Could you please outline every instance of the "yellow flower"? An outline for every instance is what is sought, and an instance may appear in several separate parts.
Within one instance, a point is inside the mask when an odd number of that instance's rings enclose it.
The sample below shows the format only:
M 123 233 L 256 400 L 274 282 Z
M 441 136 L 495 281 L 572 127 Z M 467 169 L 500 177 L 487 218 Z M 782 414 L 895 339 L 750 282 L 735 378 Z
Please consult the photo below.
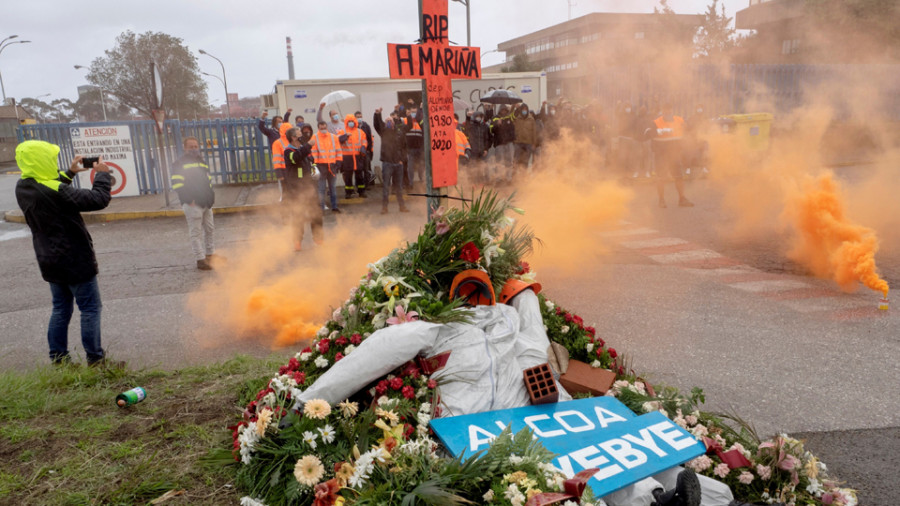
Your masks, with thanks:
M 517 471 L 506 476 L 507 481 L 511 483 L 518 484 L 527 478 L 527 473 L 523 471 Z
M 258 418 L 256 424 L 256 431 L 259 436 L 263 437 L 268 426 L 272 418 L 273 413 L 271 409 L 267 408 L 263 408 L 258 415 Z
M 298 482 L 309 487 L 315 486 L 320 481 L 324 474 L 324 467 L 319 459 L 314 455 L 306 455 L 297 462 L 294 471 L 294 475 Z
M 387 411 L 380 408 L 376 408 L 376 416 L 387 419 L 390 423 L 392 427 L 399 423 L 399 418 L 397 414 L 392 411 Z
M 305 404 L 304 409 L 304 414 L 310 418 L 322 420 L 326 418 L 331 412 L 331 408 L 327 401 L 320 399 L 312 399 Z
M 808 477 L 812 479 L 818 479 L 818 470 L 817 461 L 816 457 L 810 457 L 810 458 L 806 465 L 804 469 L 804 474 Z
M 358 413 L 358 405 L 356 402 L 352 402 L 348 400 L 339 403 L 339 408 L 341 413 L 344 418 L 350 418 L 354 416 Z
M 398 444 L 403 441 L 404 426 L 399 424 L 392 428 L 387 425 L 382 419 L 378 419 L 375 423 L 375 426 L 383 431 L 384 437 L 378 440 L 380 447 L 389 451 L 390 451 L 394 448 L 386 448 L 386 442 L 393 440 L 394 445 Z
M 338 470 L 336 471 L 335 476 L 338 482 L 342 487 L 346 486 L 347 482 L 353 475 L 355 471 L 354 466 L 346 462 L 343 462 Z
M 526 498 L 529 500 L 535 495 L 541 494 L 543 492 L 539 489 L 529 488 L 526 492 Z

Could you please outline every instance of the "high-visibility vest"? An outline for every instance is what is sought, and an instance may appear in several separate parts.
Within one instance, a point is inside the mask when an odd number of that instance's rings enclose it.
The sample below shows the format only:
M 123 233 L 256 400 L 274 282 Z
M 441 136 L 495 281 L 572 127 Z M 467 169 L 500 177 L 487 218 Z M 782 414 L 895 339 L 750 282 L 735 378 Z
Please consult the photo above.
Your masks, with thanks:
M 658 135 L 657 139 L 662 140 L 675 140 L 683 137 L 685 123 L 682 117 L 678 116 L 674 116 L 671 122 L 666 121 L 662 115 L 654 120 L 657 129 L 669 129 L 672 131 L 663 133 Z
M 284 156 L 284 152 L 287 147 L 287 143 L 285 143 L 283 139 L 279 139 L 272 144 L 273 162 L 273 167 L 277 170 L 286 168 L 285 163 Z
M 455 134 L 456 148 L 458 156 L 466 156 L 466 150 L 471 148 L 470 144 L 466 136 L 463 131 L 456 129 Z
M 312 153 L 317 164 L 321 163 L 326 164 L 333 164 L 342 159 L 341 153 L 339 150 L 340 144 L 336 135 L 325 132 L 316 132 L 316 143 L 312 149 Z
M 360 153 L 361 150 L 365 150 L 367 147 L 367 137 L 365 133 L 357 127 L 356 129 L 352 130 L 347 133 L 347 140 L 342 145 L 342 152 L 344 156 L 354 156 Z

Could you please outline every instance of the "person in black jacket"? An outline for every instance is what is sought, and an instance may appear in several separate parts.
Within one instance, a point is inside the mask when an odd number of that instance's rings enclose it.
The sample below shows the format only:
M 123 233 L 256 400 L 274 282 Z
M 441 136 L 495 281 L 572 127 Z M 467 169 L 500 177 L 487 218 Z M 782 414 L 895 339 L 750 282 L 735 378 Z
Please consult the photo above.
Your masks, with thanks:
M 306 224 L 309 223 L 315 244 L 323 244 L 323 215 L 318 196 L 318 181 L 315 176 L 314 161 L 311 156 L 312 146 L 316 141 L 311 126 L 304 123 L 298 128 L 291 128 L 285 133 L 290 144 L 284 151 L 285 169 L 276 169 L 276 174 L 283 184 L 285 202 L 289 207 L 294 233 L 294 251 L 301 251 Z
M 473 173 L 477 182 L 486 184 L 488 182 L 487 167 L 485 161 L 492 142 L 490 128 L 488 124 L 484 122 L 484 113 L 481 111 L 476 111 L 472 117 L 467 119 L 463 126 L 463 130 L 469 141 L 471 148 L 472 157 L 471 162 L 474 169 Z
M 258 122 L 258 129 L 266 136 L 268 140 L 266 144 L 270 150 L 273 143 L 277 141 L 280 137 L 280 127 L 283 122 L 288 122 L 292 111 L 289 107 L 283 117 L 277 116 L 273 117 L 272 122 L 272 127 L 270 128 L 266 126 L 266 118 L 268 114 L 268 110 L 263 112 Z
M 101 303 L 97 275 L 99 271 L 92 240 L 80 213 L 104 209 L 111 199 L 109 167 L 101 161 L 94 164 L 95 176 L 90 190 L 73 188 L 70 184 L 75 174 L 87 170 L 81 165 L 82 157 L 76 156 L 67 172 L 58 171 L 59 146 L 42 141 L 28 140 L 16 147 L 16 162 L 22 173 L 15 190 L 16 199 L 32 232 L 33 245 L 42 277 L 50 284 L 52 299 L 52 310 L 47 333 L 50 360 L 56 365 L 71 362 L 68 347 L 68 327 L 73 311 L 73 299 L 77 304 L 81 313 L 81 338 L 89 366 L 104 363 L 104 351 L 101 345 Z
M 171 179 L 172 187 L 177 193 L 188 224 L 192 250 L 195 256 L 197 268 L 201 270 L 212 270 L 212 261 L 222 259 L 214 254 L 214 222 L 212 208 L 215 198 L 208 166 L 200 154 L 200 146 L 197 137 L 184 137 L 183 142 L 184 154 L 174 162 Z
M 386 122 L 382 120 L 382 109 L 378 108 L 374 114 L 373 122 L 375 130 L 381 137 L 382 187 L 382 207 L 381 214 L 388 214 L 389 197 L 392 186 L 396 195 L 400 212 L 410 212 L 404 203 L 402 187 L 403 177 L 403 160 L 407 158 L 407 138 L 404 131 L 399 126 L 400 116 L 395 111 Z

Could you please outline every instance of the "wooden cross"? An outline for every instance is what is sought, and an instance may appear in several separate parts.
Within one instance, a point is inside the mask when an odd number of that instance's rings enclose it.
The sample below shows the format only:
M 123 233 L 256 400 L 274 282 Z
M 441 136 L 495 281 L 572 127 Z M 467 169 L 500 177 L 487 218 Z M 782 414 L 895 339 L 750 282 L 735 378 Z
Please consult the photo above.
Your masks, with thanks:
M 420 44 L 387 44 L 391 79 L 423 79 L 423 96 L 422 107 L 425 119 L 424 128 L 426 172 L 428 176 L 429 190 L 457 184 L 458 160 L 455 142 L 454 109 L 451 79 L 481 79 L 480 52 L 479 47 L 450 46 L 448 36 L 448 0 L 420 0 Z

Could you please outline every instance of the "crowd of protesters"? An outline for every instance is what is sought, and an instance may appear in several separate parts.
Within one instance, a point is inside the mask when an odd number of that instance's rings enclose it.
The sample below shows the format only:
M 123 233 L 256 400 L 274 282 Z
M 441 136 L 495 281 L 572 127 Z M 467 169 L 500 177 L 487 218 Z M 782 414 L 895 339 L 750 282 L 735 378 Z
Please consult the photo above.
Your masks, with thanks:
M 681 207 L 690 207 L 694 204 L 684 195 L 683 177 L 706 175 L 706 146 L 703 133 L 708 123 L 702 105 L 697 105 L 687 119 L 674 115 L 672 105 L 654 99 L 636 106 L 619 101 L 610 115 L 596 102 L 581 107 L 562 98 L 554 103 L 544 102 L 536 112 L 526 104 L 482 104 L 465 112 L 465 119 L 454 114 L 460 180 L 470 184 L 495 185 L 516 184 L 532 172 L 553 164 L 544 158 L 547 147 L 566 135 L 570 148 L 584 149 L 583 167 L 596 170 L 597 177 L 616 177 L 626 180 L 650 178 L 657 183 L 660 207 L 665 207 L 664 186 L 669 179 L 674 180 Z M 283 194 L 287 209 L 285 213 L 293 222 L 295 248 L 300 251 L 304 228 L 309 224 L 316 242 L 320 242 L 322 212 L 341 213 L 337 196 L 339 183 L 343 182 L 344 198 L 367 198 L 374 185 L 381 185 L 382 214 L 389 213 L 390 195 L 394 193 L 399 212 L 408 212 L 404 195 L 415 189 L 425 192 L 424 112 L 411 100 L 404 104 L 397 104 L 385 114 L 384 108 L 376 108 L 370 125 L 359 111 L 342 117 L 337 110 L 325 110 L 325 103 L 319 106 L 315 129 L 299 117 L 289 124 L 291 109 L 282 117 L 273 118 L 270 129 L 264 115 L 258 125 L 272 147 L 274 167 L 283 188 L 292 188 Z M 380 139 L 380 165 L 373 168 L 375 133 Z M 299 188 L 295 178 L 306 178 Z M 310 191 L 293 191 L 304 187 Z

